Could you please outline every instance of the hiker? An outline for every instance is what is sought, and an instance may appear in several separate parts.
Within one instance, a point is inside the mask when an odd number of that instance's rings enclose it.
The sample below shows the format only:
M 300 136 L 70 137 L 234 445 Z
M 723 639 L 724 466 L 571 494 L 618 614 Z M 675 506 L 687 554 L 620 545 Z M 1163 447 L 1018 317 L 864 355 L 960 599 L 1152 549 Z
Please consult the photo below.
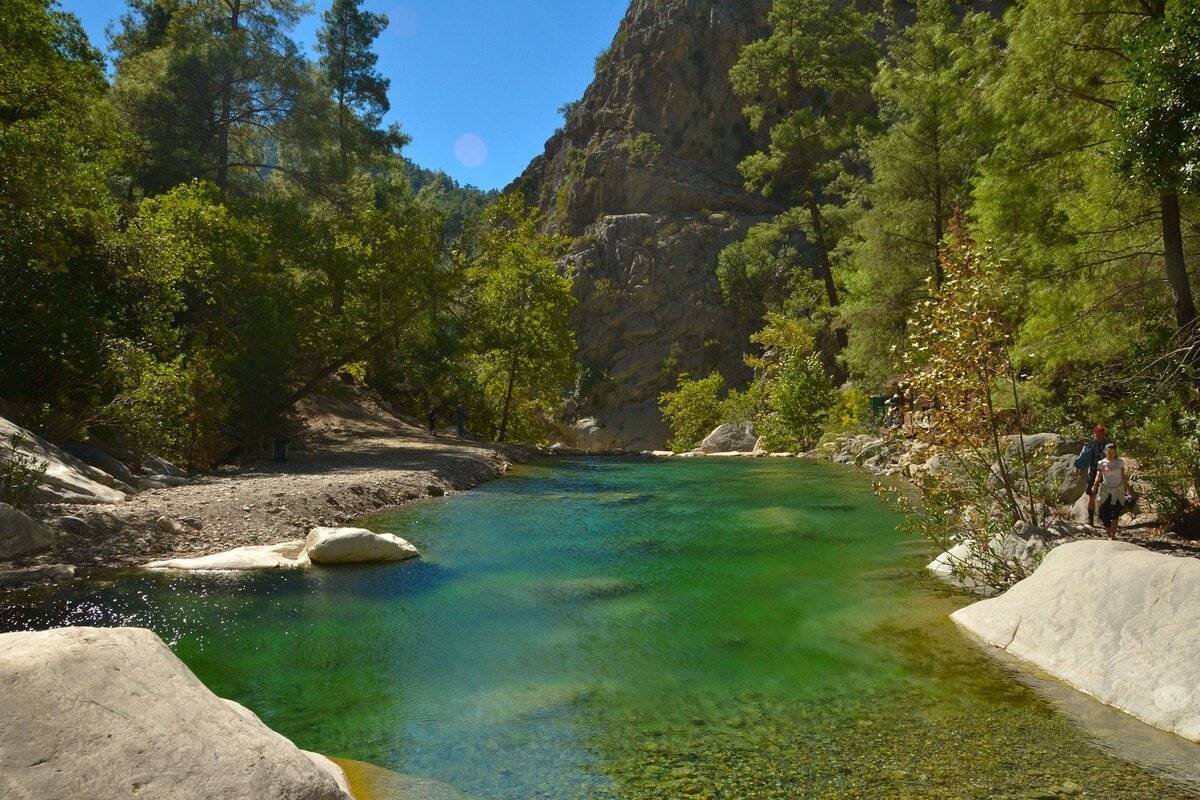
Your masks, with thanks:
M 1075 468 L 1082 478 L 1086 474 L 1085 488 L 1088 498 L 1088 524 L 1093 526 L 1096 508 L 1096 495 L 1094 487 L 1099 463 L 1104 457 L 1105 450 L 1108 444 L 1105 427 L 1098 423 L 1093 430 L 1093 438 L 1086 443 L 1074 463 Z
M 1118 520 L 1133 500 L 1125 463 L 1117 454 L 1116 444 L 1107 443 L 1105 447 L 1105 456 L 1097 465 L 1095 481 L 1092 487 L 1092 494 L 1098 507 L 1101 521 L 1105 527 L 1108 538 L 1112 539 L 1116 538 Z

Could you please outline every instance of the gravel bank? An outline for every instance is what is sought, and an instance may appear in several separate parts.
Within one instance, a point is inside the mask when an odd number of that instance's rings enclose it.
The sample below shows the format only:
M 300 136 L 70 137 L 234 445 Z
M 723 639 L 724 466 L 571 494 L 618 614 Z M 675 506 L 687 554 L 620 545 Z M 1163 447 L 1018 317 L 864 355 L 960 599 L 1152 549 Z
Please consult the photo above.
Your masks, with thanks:
M 46 505 L 34 513 L 58 531 L 57 544 L 50 550 L 13 567 L 65 563 L 79 568 L 128 566 L 164 558 L 201 555 L 246 545 L 268 544 L 303 537 L 313 525 L 340 525 L 362 515 L 423 498 L 463 490 L 502 475 L 512 463 L 527 460 L 534 451 L 521 447 L 481 443 L 446 435 L 432 435 L 395 417 L 371 400 L 349 390 L 343 396 L 302 403 L 295 418 L 295 446 L 286 463 L 262 462 L 197 477 L 185 486 L 147 491 L 114 505 Z

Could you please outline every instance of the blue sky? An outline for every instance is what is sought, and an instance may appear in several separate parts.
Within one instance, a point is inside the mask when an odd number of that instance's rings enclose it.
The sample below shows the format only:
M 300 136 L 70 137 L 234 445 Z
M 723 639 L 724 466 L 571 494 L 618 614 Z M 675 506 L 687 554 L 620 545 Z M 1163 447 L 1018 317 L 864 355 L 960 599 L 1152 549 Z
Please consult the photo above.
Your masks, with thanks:
M 391 79 L 389 121 L 399 122 L 414 140 L 405 153 L 420 165 L 445 171 L 457 180 L 486 188 L 500 188 L 519 175 L 559 124 L 558 106 L 580 97 L 591 79 L 595 56 L 610 43 L 629 0 L 366 0 L 363 7 L 387 14 L 392 24 L 377 42 L 380 71 Z M 79 16 L 95 45 L 106 46 L 105 28 L 124 11 L 124 0 L 60 0 L 61 7 Z M 314 0 L 312 14 L 300 23 L 293 36 L 311 48 L 320 15 L 331 0 Z

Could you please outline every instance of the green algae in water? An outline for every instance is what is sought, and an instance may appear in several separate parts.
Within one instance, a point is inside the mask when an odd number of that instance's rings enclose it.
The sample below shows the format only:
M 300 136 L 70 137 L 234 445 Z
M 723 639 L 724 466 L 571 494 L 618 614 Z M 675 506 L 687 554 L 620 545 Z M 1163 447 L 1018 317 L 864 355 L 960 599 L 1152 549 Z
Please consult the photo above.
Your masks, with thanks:
M 920 576 L 926 553 L 894 532 L 896 522 L 854 471 L 791 461 L 629 461 L 581 459 L 528 468 L 465 495 L 416 505 L 368 522 L 414 541 L 425 555 L 421 561 L 379 567 L 221 578 L 137 576 L 75 596 L 25 594 L 1 614 L 0 628 L 63 624 L 143 624 L 157 630 L 214 691 L 242 702 L 303 747 L 434 779 L 478 798 L 1028 798 L 1033 797 L 1172 798 L 1193 796 L 1192 789 L 1117 757 L 959 633 L 945 615 L 965 601 Z

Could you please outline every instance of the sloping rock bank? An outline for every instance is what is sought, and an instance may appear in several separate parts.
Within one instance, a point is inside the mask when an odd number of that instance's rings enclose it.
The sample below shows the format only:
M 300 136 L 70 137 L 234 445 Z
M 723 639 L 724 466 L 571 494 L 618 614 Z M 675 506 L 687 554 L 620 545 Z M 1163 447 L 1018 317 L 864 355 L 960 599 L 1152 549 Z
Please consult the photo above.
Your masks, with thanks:
M 0 694 L 5 700 L 5 724 L 0 727 L 0 797 L 17 799 L 146 797 L 158 800 L 195 800 L 200 797 L 227 800 L 353 800 L 340 768 L 324 757 L 303 751 L 261 722 L 252 712 L 209 691 L 152 631 L 135 628 L 64 628 L 41 632 L 19 632 L 0 635 Z
M 1078 689 L 1149 724 L 1200 742 L 1200 638 L 1195 634 L 1200 615 L 1200 561 L 1154 553 L 1129 543 L 1106 541 L 1081 541 L 1064 544 L 1049 553 L 1035 573 L 997 597 L 978 602 L 951 614 L 955 622 L 984 641 L 1042 669 Z

